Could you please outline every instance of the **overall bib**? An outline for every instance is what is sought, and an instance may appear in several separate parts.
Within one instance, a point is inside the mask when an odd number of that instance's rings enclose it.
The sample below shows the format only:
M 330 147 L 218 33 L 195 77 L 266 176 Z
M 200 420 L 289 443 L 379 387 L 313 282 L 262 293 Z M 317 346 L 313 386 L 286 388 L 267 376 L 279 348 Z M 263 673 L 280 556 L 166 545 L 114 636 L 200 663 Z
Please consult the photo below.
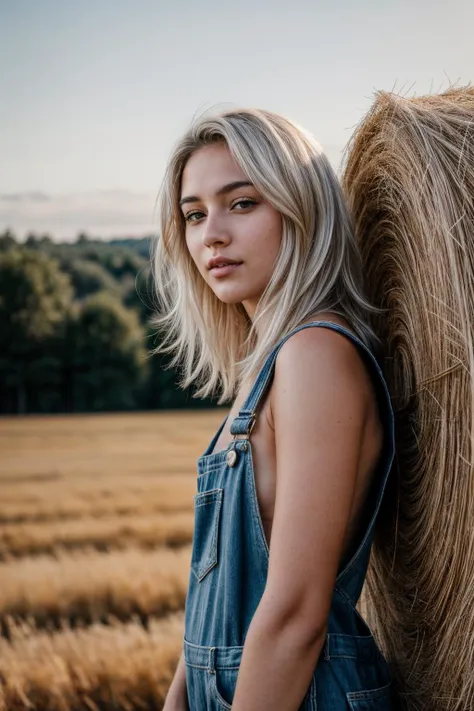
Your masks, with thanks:
M 269 555 L 257 498 L 252 457 L 252 447 L 249 437 L 261 401 L 272 379 L 277 353 L 287 338 L 305 327 L 323 327 L 335 330 L 348 337 L 359 350 L 374 383 L 384 428 L 384 445 L 366 502 L 358 535 L 349 552 L 340 563 L 332 598 L 325 641 L 308 689 L 298 711 L 393 711 L 391 671 L 367 625 L 355 607 L 360 595 L 366 573 L 373 536 L 373 528 L 394 456 L 394 418 L 388 389 L 378 362 L 368 348 L 348 330 L 332 322 L 315 321 L 296 328 L 276 344 L 261 369 L 246 400 L 230 426 L 231 435 L 247 435 L 246 439 L 234 439 L 224 451 L 212 452 L 227 419 L 220 426 L 205 452 L 197 461 L 197 493 L 194 497 L 194 527 L 189 584 L 185 608 L 185 629 L 183 643 L 188 699 L 191 711 L 219 711 L 231 709 L 246 633 L 264 591 L 267 576 Z

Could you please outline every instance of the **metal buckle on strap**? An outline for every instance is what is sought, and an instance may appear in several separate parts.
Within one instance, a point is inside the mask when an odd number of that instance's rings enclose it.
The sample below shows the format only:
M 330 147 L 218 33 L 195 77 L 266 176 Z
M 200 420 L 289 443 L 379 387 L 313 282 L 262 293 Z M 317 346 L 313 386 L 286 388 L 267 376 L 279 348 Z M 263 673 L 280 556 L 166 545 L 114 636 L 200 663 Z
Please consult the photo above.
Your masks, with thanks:
M 252 413 L 249 422 L 250 424 L 248 425 L 247 432 L 243 434 L 234 434 L 233 436 L 233 440 L 236 441 L 244 441 L 249 440 L 250 435 L 254 427 L 256 420 L 256 413 Z
M 250 422 L 251 422 L 250 426 L 247 432 L 247 434 L 249 437 L 254 427 L 256 420 L 256 413 L 252 413 Z

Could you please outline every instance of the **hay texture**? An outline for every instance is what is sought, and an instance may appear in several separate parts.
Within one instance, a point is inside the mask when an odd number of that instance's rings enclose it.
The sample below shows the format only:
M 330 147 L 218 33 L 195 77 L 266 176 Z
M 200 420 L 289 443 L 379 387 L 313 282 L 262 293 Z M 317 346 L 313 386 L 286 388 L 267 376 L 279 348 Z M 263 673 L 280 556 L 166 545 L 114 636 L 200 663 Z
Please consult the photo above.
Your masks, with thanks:
M 411 711 L 474 711 L 474 473 L 473 469 L 474 341 L 474 87 L 451 88 L 443 94 L 410 98 L 379 91 L 368 114 L 356 130 L 348 146 L 343 179 L 363 256 L 369 295 L 375 305 L 388 310 L 373 322 L 385 345 L 383 364 L 396 411 L 397 454 L 379 519 L 367 580 L 365 602 L 371 627 L 394 668 L 402 708 Z

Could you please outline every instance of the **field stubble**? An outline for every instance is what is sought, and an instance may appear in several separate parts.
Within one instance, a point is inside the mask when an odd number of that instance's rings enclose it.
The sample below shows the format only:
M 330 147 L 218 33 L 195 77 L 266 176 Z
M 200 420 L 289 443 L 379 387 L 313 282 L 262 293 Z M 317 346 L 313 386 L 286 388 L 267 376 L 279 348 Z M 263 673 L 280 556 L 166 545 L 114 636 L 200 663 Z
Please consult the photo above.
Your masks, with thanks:
M 193 522 L 192 497 L 196 490 L 196 461 L 225 414 L 220 410 L 195 412 L 143 413 L 86 416 L 5 418 L 0 421 L 0 596 L 0 711 L 52 711 L 161 709 L 182 648 L 183 612 L 188 581 Z

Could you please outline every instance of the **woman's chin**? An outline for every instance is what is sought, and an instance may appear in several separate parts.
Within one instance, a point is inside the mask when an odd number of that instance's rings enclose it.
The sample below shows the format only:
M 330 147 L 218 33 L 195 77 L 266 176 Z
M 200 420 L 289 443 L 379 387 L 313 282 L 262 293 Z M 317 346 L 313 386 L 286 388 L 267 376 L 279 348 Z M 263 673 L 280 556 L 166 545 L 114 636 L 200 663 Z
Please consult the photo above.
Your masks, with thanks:
M 241 303 L 242 299 L 237 297 L 225 296 L 225 297 L 221 295 L 217 294 L 216 293 L 217 298 L 223 303 L 228 304 L 234 304 Z
M 214 292 L 217 298 L 222 302 L 227 304 L 231 304 L 240 303 L 248 298 L 248 293 L 240 289 L 226 289 L 215 289 Z

